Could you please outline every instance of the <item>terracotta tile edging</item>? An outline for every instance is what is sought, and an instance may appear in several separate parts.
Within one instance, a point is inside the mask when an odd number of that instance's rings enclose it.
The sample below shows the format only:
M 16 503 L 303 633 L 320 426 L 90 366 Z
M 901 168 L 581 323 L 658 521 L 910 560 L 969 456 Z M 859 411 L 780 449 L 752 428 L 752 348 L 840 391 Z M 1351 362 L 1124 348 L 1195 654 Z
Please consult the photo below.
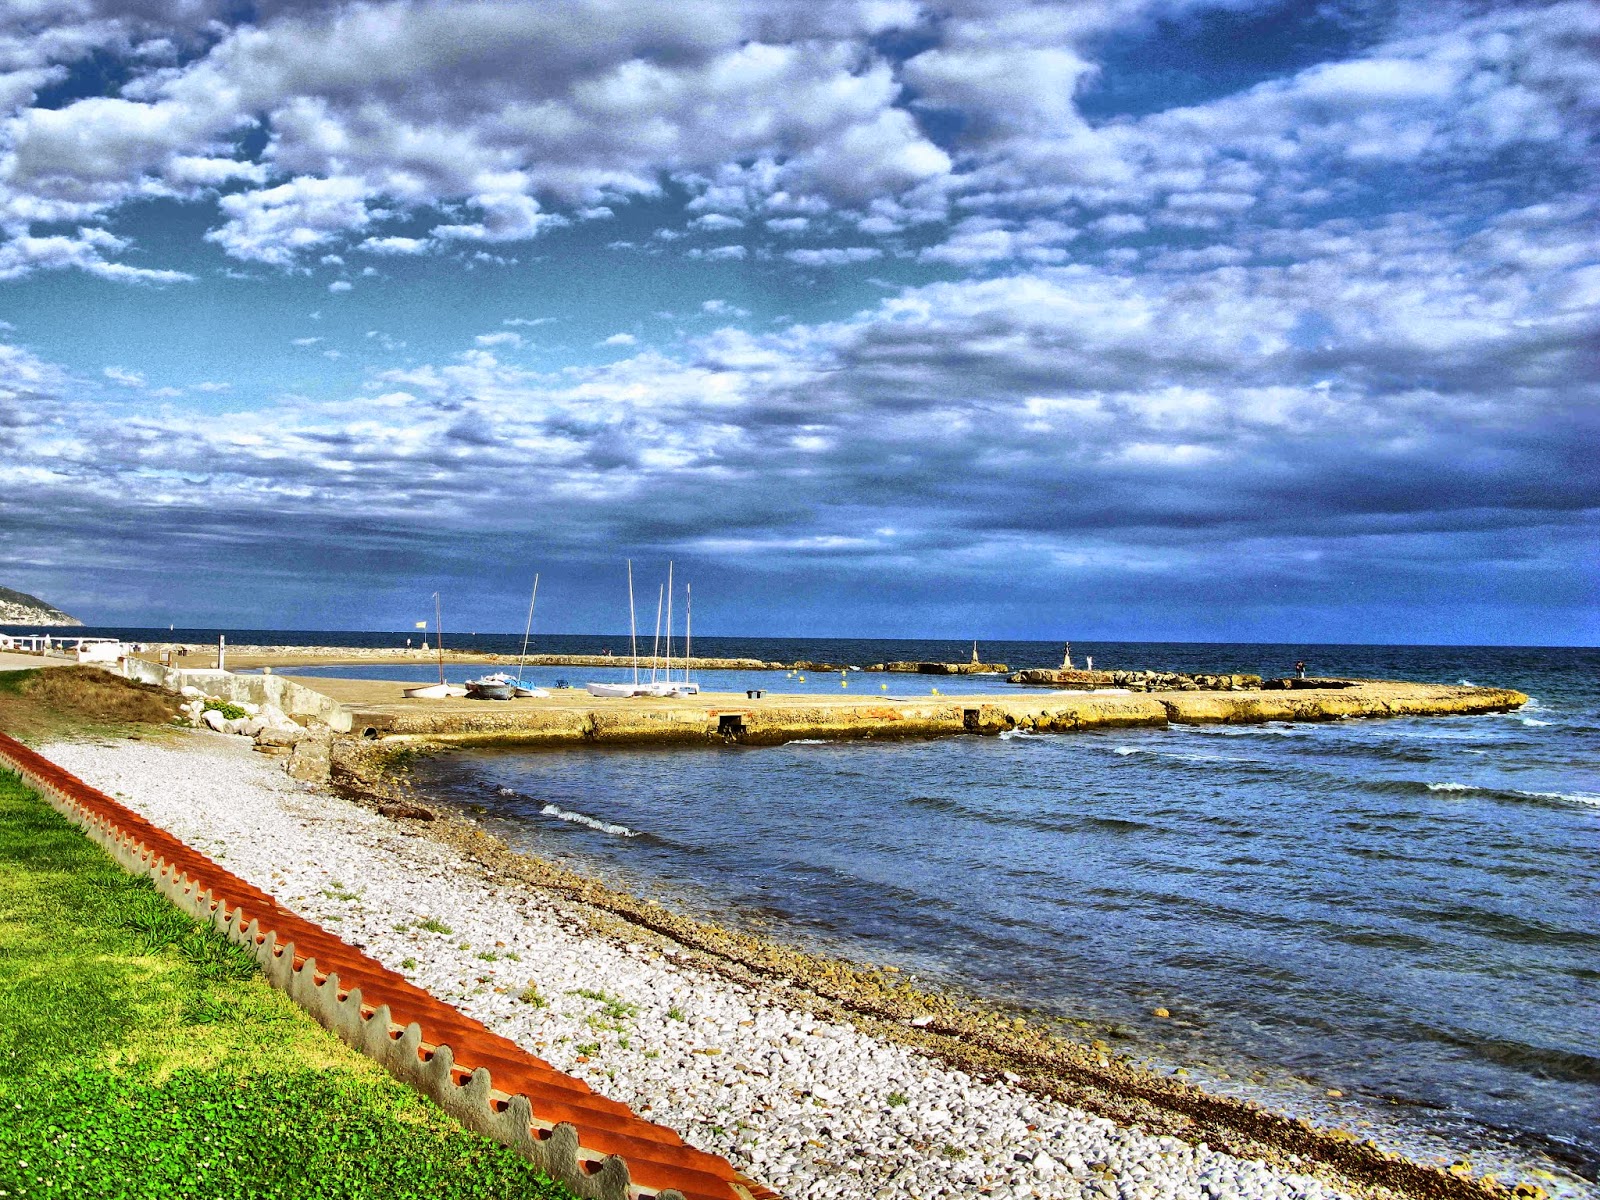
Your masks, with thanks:
M 676 1132 L 640 1117 L 453 1008 L 190 848 L 185 843 L 1 732 L 0 765 L 13 770 L 132 874 L 148 876 L 169 900 L 252 952 L 269 981 L 347 1043 L 382 1064 L 392 1075 L 434 1100 L 462 1124 L 521 1153 L 587 1200 L 779 1200 L 775 1192 L 738 1174 L 724 1159 L 688 1146 Z

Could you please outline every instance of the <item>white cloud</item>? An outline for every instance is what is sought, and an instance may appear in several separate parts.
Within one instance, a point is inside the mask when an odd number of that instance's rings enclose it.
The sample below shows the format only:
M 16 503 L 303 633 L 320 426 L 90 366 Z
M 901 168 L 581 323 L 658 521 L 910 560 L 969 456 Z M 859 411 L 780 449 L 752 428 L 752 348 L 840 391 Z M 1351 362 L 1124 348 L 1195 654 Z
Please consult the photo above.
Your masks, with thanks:
M 618 346 L 625 347 L 637 344 L 637 339 L 634 335 L 624 332 L 619 332 L 604 339 L 600 344 L 607 346 Z
M 424 253 L 433 245 L 430 239 L 423 239 L 399 236 L 386 236 L 366 239 L 359 244 L 358 249 L 371 253 L 383 255 L 414 255 Z
M 476 345 L 483 348 L 504 347 L 519 348 L 524 344 L 521 336 L 514 332 L 508 330 L 486 334 L 478 335 L 473 339 Z
M 329 292 L 337 294 L 352 291 L 353 285 L 349 280 L 335 280 L 328 285 Z
M 225 196 L 218 203 L 228 220 L 205 236 L 221 245 L 231 256 L 282 266 L 292 264 L 300 253 L 328 244 L 336 238 L 363 229 L 377 216 L 368 206 L 369 194 L 362 181 L 350 176 L 326 178 L 302 176 L 275 187 Z
M 837 266 L 869 261 L 882 257 L 882 251 L 875 247 L 834 247 L 817 249 L 798 249 L 785 252 L 784 257 L 791 261 L 804 266 Z
M 743 228 L 745 221 L 719 213 L 708 213 L 697 218 L 690 223 L 692 227 L 703 230 L 718 231 Z
M 117 367 L 108 367 L 103 369 L 103 375 L 112 382 L 127 387 L 143 389 L 146 385 L 146 377 L 140 372 Z

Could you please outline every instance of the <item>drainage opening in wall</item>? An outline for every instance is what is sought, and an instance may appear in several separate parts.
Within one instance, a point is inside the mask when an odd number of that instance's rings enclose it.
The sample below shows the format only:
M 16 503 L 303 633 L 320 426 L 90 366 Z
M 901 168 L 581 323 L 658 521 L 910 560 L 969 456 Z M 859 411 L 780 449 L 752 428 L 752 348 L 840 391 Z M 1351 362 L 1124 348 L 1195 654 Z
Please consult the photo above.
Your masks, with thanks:
M 743 716 L 739 714 L 720 714 L 718 720 L 718 734 L 726 738 L 736 738 L 745 731 Z
M 977 731 L 980 727 L 980 710 L 976 709 L 963 709 L 963 729 L 969 731 Z
M 377 729 L 369 726 L 364 729 L 362 733 L 362 737 L 369 740 L 376 740 L 380 737 Z

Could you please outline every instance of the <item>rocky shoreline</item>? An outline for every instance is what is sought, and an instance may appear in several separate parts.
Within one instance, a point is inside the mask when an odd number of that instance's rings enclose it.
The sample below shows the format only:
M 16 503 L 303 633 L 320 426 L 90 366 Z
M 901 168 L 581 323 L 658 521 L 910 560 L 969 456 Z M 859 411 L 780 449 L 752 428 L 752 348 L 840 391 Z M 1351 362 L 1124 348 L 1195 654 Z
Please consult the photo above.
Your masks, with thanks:
M 684 1133 L 791 1196 L 993 1196 L 1195 1200 L 1347 1194 L 1479 1197 L 1505 1194 L 1493 1186 L 1389 1155 L 1347 1131 L 1317 1127 L 1141 1069 L 1102 1044 L 1075 1044 L 1008 1011 L 916 986 L 895 971 L 822 958 L 672 912 L 508 847 L 467 815 L 408 793 L 393 755 L 353 745 L 338 755 L 339 795 L 304 790 L 238 740 L 197 732 L 172 749 L 143 744 L 50 747 L 51 756 L 304 912 L 555 1063 Z M 546 951 L 557 930 L 566 957 L 559 967 Z M 581 992 L 612 996 L 614 1001 L 573 1002 Z M 426 932 L 430 922 L 454 928 L 452 936 Z

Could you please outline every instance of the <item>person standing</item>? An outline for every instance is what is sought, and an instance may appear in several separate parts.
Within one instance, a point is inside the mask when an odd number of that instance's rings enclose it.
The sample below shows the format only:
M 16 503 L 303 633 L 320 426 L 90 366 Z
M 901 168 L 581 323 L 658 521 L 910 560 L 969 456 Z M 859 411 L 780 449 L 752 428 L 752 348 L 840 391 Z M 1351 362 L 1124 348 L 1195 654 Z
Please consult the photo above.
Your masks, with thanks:
M 1303 680 L 1306 676 L 1306 663 L 1302 660 L 1295 662 L 1295 668 L 1298 678 Z

